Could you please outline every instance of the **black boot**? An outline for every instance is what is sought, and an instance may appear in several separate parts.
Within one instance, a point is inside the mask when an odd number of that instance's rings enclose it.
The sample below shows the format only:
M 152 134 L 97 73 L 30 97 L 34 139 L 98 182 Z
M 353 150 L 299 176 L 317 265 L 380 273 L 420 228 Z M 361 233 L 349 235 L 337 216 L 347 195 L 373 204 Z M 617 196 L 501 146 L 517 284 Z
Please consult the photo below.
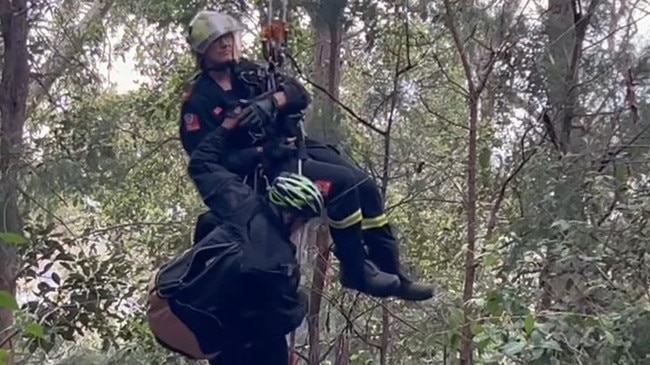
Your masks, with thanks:
M 409 301 L 422 301 L 430 299 L 434 296 L 434 287 L 430 284 L 415 282 L 408 278 L 401 268 L 399 260 L 399 252 L 397 244 L 393 236 L 389 226 L 385 226 L 364 231 L 364 239 L 368 247 L 369 259 L 376 263 L 381 270 L 387 273 L 397 275 L 400 280 L 400 287 L 395 296 L 401 299 Z
M 398 275 L 401 284 L 399 292 L 396 296 L 401 299 L 409 301 L 422 301 L 430 299 L 434 296 L 434 288 L 432 285 L 424 283 L 414 282 L 409 279 L 402 273 Z
M 393 296 L 400 292 L 400 280 L 397 276 L 380 271 L 375 264 L 368 260 L 363 260 L 359 262 L 346 262 L 342 261 L 340 267 L 340 281 L 343 287 L 356 290 L 371 296 L 382 298 Z
M 361 222 L 344 230 L 338 229 L 329 229 L 334 242 L 334 254 L 339 259 L 340 265 L 340 281 L 343 286 L 350 289 L 354 289 L 371 296 L 380 297 L 394 296 L 400 290 L 400 280 L 397 276 L 380 271 L 375 264 L 366 259 L 367 253 L 364 245 L 361 227 Z

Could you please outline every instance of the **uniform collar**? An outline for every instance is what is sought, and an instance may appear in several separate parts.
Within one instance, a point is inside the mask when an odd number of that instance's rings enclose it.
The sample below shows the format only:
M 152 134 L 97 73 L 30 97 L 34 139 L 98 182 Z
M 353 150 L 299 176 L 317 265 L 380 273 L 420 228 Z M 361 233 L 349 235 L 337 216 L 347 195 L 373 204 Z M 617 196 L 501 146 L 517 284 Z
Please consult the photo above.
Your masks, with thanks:
M 208 72 L 202 72 L 198 79 L 196 83 L 196 87 L 204 92 L 210 96 L 214 96 L 218 95 L 221 96 L 225 95 L 229 93 L 234 93 L 239 98 L 245 99 L 252 97 L 251 92 L 246 85 L 233 75 L 232 86 L 233 84 L 233 89 L 228 91 L 224 90 L 209 74 Z

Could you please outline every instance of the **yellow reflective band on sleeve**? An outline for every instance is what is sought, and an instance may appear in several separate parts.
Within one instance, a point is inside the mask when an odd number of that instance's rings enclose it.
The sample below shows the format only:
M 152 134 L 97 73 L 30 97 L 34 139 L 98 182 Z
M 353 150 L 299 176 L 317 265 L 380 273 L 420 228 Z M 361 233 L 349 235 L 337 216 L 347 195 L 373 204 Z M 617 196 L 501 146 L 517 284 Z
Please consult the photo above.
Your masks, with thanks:
M 382 214 L 378 216 L 373 218 L 364 218 L 362 221 L 362 229 L 365 230 L 374 228 L 378 228 L 384 226 L 388 224 L 388 219 L 385 214 Z
M 337 229 L 344 229 L 359 223 L 361 222 L 363 217 L 362 214 L 361 209 L 357 210 L 350 215 L 342 220 L 336 221 L 330 219 L 329 222 L 330 227 Z

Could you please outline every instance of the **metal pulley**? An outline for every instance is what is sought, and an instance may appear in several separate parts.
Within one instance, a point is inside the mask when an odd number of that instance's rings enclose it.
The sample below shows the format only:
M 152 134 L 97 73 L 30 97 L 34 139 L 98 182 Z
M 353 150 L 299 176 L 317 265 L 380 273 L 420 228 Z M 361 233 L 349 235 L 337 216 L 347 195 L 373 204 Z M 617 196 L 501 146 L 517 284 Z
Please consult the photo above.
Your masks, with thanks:
M 268 5 L 268 23 L 262 27 L 262 33 L 263 57 L 274 70 L 278 67 L 282 67 L 285 59 L 284 52 L 287 45 L 288 32 L 289 32 L 287 20 L 287 10 L 288 0 L 280 0 L 281 5 L 277 12 L 273 6 L 275 0 L 269 0 Z

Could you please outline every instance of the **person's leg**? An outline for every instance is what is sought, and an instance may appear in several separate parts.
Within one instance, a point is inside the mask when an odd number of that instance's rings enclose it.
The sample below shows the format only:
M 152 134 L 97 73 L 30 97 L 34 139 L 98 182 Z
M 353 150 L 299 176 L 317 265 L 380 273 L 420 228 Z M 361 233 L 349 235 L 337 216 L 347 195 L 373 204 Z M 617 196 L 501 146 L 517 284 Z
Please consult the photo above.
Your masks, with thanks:
M 223 352 L 213 359 L 209 361 L 209 365 L 289 365 L 289 351 L 285 336 L 273 336 L 236 349 L 232 349 Z
M 429 285 L 421 283 L 415 283 L 405 275 L 401 268 L 399 257 L 399 247 L 387 218 L 384 213 L 383 202 L 378 188 L 373 179 L 363 171 L 352 164 L 332 148 L 309 139 L 306 144 L 309 156 L 314 160 L 348 168 L 354 175 L 354 184 L 358 186 L 358 191 L 363 218 L 362 223 L 362 232 L 364 242 L 368 248 L 369 259 L 379 266 L 381 270 L 398 276 L 402 283 L 402 289 L 399 298 L 416 301 L 430 299 L 433 295 L 433 288 Z
M 354 185 L 354 178 L 351 171 L 346 168 L 308 159 L 303 162 L 302 173 L 311 179 L 321 188 L 326 203 L 330 226 L 330 230 L 335 246 L 335 253 L 341 264 L 341 282 L 343 286 L 361 291 L 372 296 L 382 297 L 398 295 L 400 284 L 398 276 L 384 273 L 378 270 L 370 261 L 366 260 L 366 256 L 361 229 L 362 216 L 357 189 Z M 286 171 L 297 172 L 298 160 L 291 160 L 277 166 L 277 171 Z M 277 173 L 270 173 L 274 177 Z
M 377 227 L 388 225 L 387 219 L 384 213 L 383 202 L 380 192 L 374 180 L 367 174 L 342 156 L 334 148 L 310 139 L 306 141 L 308 156 L 314 160 L 348 168 L 352 172 L 356 184 L 358 188 L 363 218 L 364 231 Z
M 253 344 L 249 350 L 252 360 L 250 365 L 289 365 L 289 351 L 285 336 L 280 334 L 279 336 L 275 336 L 265 341 L 261 341 Z
M 244 353 L 244 349 L 238 348 L 232 348 L 222 352 L 214 358 L 208 361 L 210 365 L 248 365 L 241 362 L 242 356 Z

